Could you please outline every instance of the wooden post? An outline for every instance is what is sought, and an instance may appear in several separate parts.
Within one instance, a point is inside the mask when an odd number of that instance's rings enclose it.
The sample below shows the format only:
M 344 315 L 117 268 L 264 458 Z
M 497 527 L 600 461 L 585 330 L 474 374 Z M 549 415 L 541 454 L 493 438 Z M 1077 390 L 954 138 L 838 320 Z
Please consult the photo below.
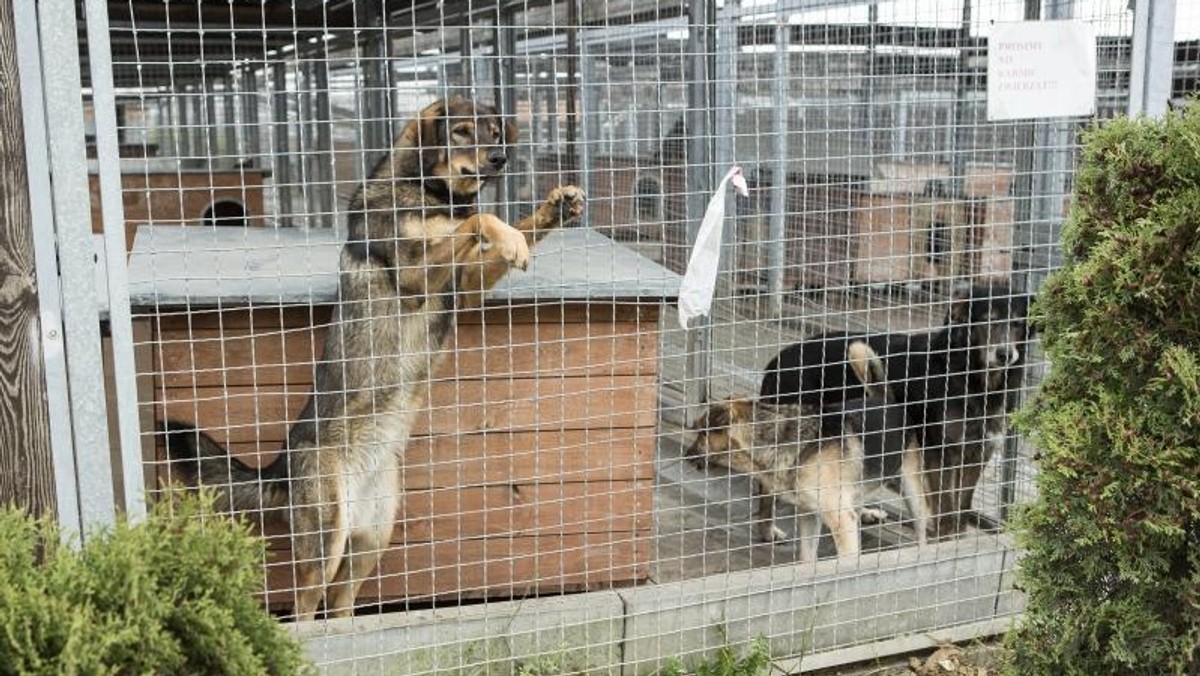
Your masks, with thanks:
M 0 0 L 0 157 L 0 506 L 15 505 L 35 515 L 49 515 L 55 512 L 54 476 L 51 455 L 49 419 L 46 407 L 32 233 L 33 226 L 29 199 L 13 8 L 13 0 Z

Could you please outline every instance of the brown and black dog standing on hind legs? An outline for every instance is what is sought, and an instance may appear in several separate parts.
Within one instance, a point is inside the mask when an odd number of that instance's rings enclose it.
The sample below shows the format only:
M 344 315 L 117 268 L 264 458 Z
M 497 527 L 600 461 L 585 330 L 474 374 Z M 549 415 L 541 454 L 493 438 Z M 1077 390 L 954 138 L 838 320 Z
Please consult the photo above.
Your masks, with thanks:
M 168 454 L 174 476 L 219 490 L 220 507 L 242 513 L 266 510 L 290 523 L 297 581 L 294 611 L 299 620 L 312 619 L 322 600 L 332 616 L 349 616 L 359 587 L 375 569 L 391 537 L 400 496 L 399 464 L 417 412 L 425 408 L 430 376 L 445 357 L 444 343 L 454 327 L 456 310 L 477 307 L 510 267 L 526 268 L 532 246 L 552 230 L 577 221 L 584 208 L 584 193 L 574 185 L 556 188 L 532 215 L 511 227 L 496 216 L 476 210 L 480 191 L 507 163 L 506 147 L 516 142 L 517 127 L 503 121 L 493 107 L 461 98 L 432 103 L 406 125 L 387 157 L 376 166 L 349 204 L 349 233 L 340 255 L 340 299 L 327 334 L 323 358 L 317 363 L 313 395 L 290 433 L 285 450 L 273 463 L 256 470 L 230 457 L 213 439 L 185 424 L 166 422 Z

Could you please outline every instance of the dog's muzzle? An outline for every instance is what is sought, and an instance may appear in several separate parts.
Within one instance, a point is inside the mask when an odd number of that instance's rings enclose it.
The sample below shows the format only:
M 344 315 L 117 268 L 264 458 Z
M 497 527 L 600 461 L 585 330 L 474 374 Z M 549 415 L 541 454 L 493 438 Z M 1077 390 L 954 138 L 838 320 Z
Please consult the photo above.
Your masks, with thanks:
M 1005 367 L 1014 365 L 1020 360 L 1021 356 L 1020 350 L 1015 347 L 1003 347 L 993 350 L 989 355 L 989 367 Z
M 685 459 L 699 469 L 705 469 L 708 465 L 708 455 L 704 451 L 702 447 L 704 440 L 703 436 L 698 436 L 696 440 L 685 450 Z
M 492 168 L 497 171 L 503 168 L 507 163 L 507 155 L 502 151 L 490 151 L 487 157 L 487 161 Z

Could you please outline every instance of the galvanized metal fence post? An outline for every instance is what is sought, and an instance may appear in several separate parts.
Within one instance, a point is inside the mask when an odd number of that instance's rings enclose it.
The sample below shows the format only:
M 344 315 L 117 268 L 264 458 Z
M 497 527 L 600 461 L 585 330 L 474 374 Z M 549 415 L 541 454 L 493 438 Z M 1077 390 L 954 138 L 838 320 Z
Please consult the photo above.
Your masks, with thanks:
M 96 291 L 96 253 L 92 235 L 80 69 L 77 16 L 74 2 L 48 2 L 39 4 L 39 26 L 47 128 L 55 132 L 48 135 L 50 173 L 54 179 L 51 188 L 62 300 L 62 317 L 67 358 L 70 405 L 81 530 L 85 533 L 92 527 L 110 525 L 116 520 L 100 330 L 100 317 Z M 63 424 L 61 417 L 51 424 Z
M 272 69 L 271 102 L 274 146 L 271 150 L 273 162 L 273 180 L 276 198 L 276 224 L 281 228 L 292 224 L 292 175 L 290 157 L 290 143 L 287 89 L 287 64 L 281 59 L 273 64 Z
M 772 316 L 782 318 L 784 305 L 783 288 L 786 260 L 786 222 L 789 151 L 790 136 L 788 126 L 790 111 L 790 38 L 786 12 L 780 10 L 777 15 L 775 29 L 774 79 L 772 85 L 773 105 L 772 116 L 772 156 L 771 160 L 768 241 L 766 245 L 768 256 L 768 292 Z
M 575 44 L 577 48 L 576 61 L 578 67 L 577 90 L 579 94 L 579 113 L 572 122 L 579 120 L 576 138 L 573 126 L 568 128 L 568 162 L 572 156 L 578 159 L 578 165 L 570 166 L 580 178 L 582 188 L 587 195 L 595 195 L 595 186 L 591 169 L 594 158 L 593 147 L 598 141 L 599 133 L 599 109 L 594 90 L 595 75 L 594 58 L 589 42 L 590 32 L 585 29 L 578 32 Z
M 121 463 L 120 472 L 125 513 L 131 518 L 141 518 L 145 513 L 145 480 L 143 474 L 135 361 L 126 267 L 127 244 L 121 189 L 119 138 L 112 71 L 107 6 L 104 0 L 88 0 L 86 7 L 89 62 L 93 93 L 92 98 L 95 124 L 101 207 L 104 229 L 106 284 L 108 295 L 108 320 L 113 369 L 111 376 L 116 416 Z
M 267 77 L 265 70 L 261 78 L 255 73 L 255 64 L 249 64 L 244 72 L 242 80 L 242 94 L 243 117 L 246 127 L 244 152 L 253 161 L 255 166 L 261 167 L 263 163 L 261 156 L 262 151 L 261 130 L 259 123 L 259 91 L 266 85 Z
M 320 224 L 326 227 L 334 227 L 337 197 L 334 170 L 335 158 L 333 144 L 332 118 L 329 86 L 329 61 L 321 61 L 314 64 L 312 72 L 315 92 L 315 112 L 317 163 L 317 185 L 320 192 L 319 198 Z
M 1074 146 L 1072 122 L 1055 121 L 1029 123 L 1021 133 L 1019 147 L 1025 150 L 1018 151 L 1016 194 L 1024 199 L 1018 199 L 1015 219 L 1017 226 L 1024 225 L 1023 231 L 1018 228 L 1019 243 L 1028 252 L 1024 270 L 1016 276 L 1014 287 L 1019 291 L 1035 292 L 1053 269 L 1061 265 L 1061 228 Z M 1006 440 L 1001 464 L 1000 509 L 1001 520 L 1007 519 L 1014 500 L 1019 447 L 1019 440 L 1011 432 Z M 1075 0 L 1025 0 L 1025 20 L 1062 20 L 1075 18 Z
M 713 184 L 710 144 L 713 127 L 710 117 L 712 73 L 708 56 L 713 53 L 715 25 L 715 0 L 689 0 L 687 7 L 689 28 L 688 53 L 685 68 L 688 75 L 684 146 L 686 150 L 686 167 L 687 189 L 685 210 L 688 245 L 695 243 Z M 695 387 L 688 387 L 687 400 L 688 405 L 700 405 L 709 399 L 709 380 L 711 372 L 711 317 L 702 317 L 689 329 L 687 350 L 688 356 L 687 383 Z
M 1165 113 L 1172 93 L 1176 0 L 1137 0 L 1134 4 L 1134 19 L 1128 112 L 1130 116 L 1142 114 L 1158 118 Z
M 511 117 L 515 122 L 517 114 L 517 91 L 515 77 L 516 34 L 514 9 L 506 9 L 498 12 L 493 41 L 495 96 L 495 104 L 503 116 Z M 518 218 L 518 210 L 515 201 L 518 191 L 518 184 L 522 177 L 511 167 L 503 174 L 503 180 L 498 183 L 498 201 L 503 205 L 504 217 L 507 222 L 516 222 Z

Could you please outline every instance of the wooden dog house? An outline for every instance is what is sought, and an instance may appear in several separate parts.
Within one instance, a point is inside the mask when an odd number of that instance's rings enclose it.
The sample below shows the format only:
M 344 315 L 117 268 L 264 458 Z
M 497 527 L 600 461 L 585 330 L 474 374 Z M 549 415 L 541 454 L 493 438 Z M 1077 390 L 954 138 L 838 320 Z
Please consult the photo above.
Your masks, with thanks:
M 121 158 L 120 163 L 123 212 L 126 224 L 126 240 L 132 248 L 136 228 L 146 224 L 166 224 L 264 226 L 264 185 L 270 172 L 260 168 L 237 168 L 189 167 L 174 159 L 149 157 L 145 158 Z M 102 232 L 98 161 L 89 159 L 89 181 L 93 232 Z
M 374 581 L 365 585 L 358 602 L 509 597 L 631 584 L 647 578 L 651 559 L 653 460 L 657 414 L 659 306 L 676 295 L 679 277 L 585 227 L 553 233 L 536 249 L 528 272 L 513 271 L 493 290 L 484 309 L 462 314 L 444 367 L 431 385 L 429 409 L 420 414 L 403 462 L 405 491 L 392 544 Z M 338 239 L 333 232 L 280 229 L 200 229 L 148 226 L 139 229 L 130 261 L 130 292 L 135 319 L 143 425 L 150 477 L 164 479 L 153 422 L 166 416 L 196 423 L 250 463 L 270 461 L 306 402 L 337 288 Z M 294 581 L 285 537 L 271 546 L 268 603 L 288 606 Z

